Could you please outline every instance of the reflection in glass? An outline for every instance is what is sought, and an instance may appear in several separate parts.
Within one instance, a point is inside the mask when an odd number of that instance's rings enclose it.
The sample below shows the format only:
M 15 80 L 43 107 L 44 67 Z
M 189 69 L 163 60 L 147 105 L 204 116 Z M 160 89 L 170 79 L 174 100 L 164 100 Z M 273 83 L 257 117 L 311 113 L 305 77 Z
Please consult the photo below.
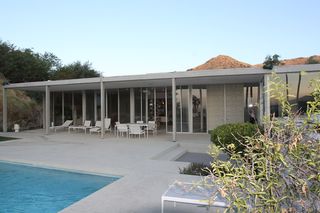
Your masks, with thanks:
M 119 90 L 120 96 L 120 123 L 129 123 L 130 121 L 130 90 L 128 89 L 121 89 Z

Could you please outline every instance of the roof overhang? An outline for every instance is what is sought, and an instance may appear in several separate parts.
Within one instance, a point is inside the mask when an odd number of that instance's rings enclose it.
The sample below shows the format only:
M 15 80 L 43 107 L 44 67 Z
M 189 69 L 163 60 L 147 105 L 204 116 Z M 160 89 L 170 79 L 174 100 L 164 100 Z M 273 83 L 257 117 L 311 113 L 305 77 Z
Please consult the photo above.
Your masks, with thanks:
M 18 89 L 30 91 L 44 91 L 46 86 L 49 86 L 51 91 L 66 91 L 89 90 L 95 90 L 100 89 L 100 84 L 102 80 L 107 89 L 122 88 L 158 87 L 162 87 L 171 86 L 172 78 L 176 78 L 176 85 L 197 85 L 220 84 L 257 84 L 262 80 L 265 74 L 269 74 L 273 71 L 259 68 L 239 68 L 235 69 L 216 69 L 212 70 L 190 71 L 148 74 L 140 75 L 135 75 L 119 76 L 76 79 L 49 81 L 18 83 L 6 85 L 3 88 L 12 89 Z M 320 71 L 320 64 L 313 64 L 309 65 L 298 65 L 275 67 L 274 71 L 278 73 L 288 73 L 304 71 L 309 72 Z

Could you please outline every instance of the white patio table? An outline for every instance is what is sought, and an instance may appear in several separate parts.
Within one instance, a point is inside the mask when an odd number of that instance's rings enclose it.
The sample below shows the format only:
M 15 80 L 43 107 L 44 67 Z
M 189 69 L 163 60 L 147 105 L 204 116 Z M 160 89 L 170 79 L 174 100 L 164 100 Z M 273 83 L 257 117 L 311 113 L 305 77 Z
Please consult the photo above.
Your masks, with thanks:
M 228 207 L 227 202 L 228 201 L 219 195 L 214 198 L 214 201 L 210 201 L 212 195 L 217 192 L 217 187 L 207 187 L 203 185 L 197 185 L 193 183 L 180 182 L 176 181 L 170 186 L 169 187 L 167 191 L 162 195 L 161 200 L 161 213 L 164 213 L 164 202 L 167 201 L 174 202 L 174 207 L 176 204 L 176 202 L 197 205 L 201 205 L 209 207 L 215 207 L 226 208 Z

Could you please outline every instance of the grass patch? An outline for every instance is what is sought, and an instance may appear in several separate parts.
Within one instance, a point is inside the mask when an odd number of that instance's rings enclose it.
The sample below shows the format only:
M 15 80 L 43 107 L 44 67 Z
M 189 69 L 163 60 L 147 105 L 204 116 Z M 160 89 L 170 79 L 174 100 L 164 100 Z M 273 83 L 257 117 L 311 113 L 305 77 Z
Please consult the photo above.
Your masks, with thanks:
M 18 139 L 19 138 L 8 137 L 0 136 L 0 142 L 5 141 Z

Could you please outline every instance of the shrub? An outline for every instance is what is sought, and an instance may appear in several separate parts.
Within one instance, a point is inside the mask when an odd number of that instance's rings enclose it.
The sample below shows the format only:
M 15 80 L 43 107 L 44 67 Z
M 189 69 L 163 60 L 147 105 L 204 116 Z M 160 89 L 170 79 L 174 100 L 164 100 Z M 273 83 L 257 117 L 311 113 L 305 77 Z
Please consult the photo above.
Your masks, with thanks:
M 188 167 L 182 168 L 184 169 L 179 168 L 179 173 L 182 174 L 192 175 L 205 176 L 209 175 L 210 173 L 208 169 L 209 166 L 202 163 L 192 163 L 187 166 Z
M 233 144 L 236 151 L 239 152 L 243 151 L 245 147 L 245 137 L 251 137 L 255 135 L 259 129 L 257 125 L 249 123 L 234 123 L 232 124 L 226 124 L 219 126 L 210 132 L 211 134 L 211 141 L 216 145 L 219 147 L 227 147 L 232 144 Z
M 218 194 L 225 198 L 229 201 L 229 207 L 228 212 L 281 212 L 285 213 L 304 212 L 320 212 L 320 142 L 319 138 L 313 136 L 317 131 L 320 124 L 319 120 L 313 121 L 314 116 L 320 115 L 320 79 L 314 79 L 311 84 L 314 90 L 312 91 L 313 100 L 308 102 L 307 115 L 302 125 L 296 125 L 297 114 L 294 110 L 294 106 L 289 103 L 285 91 L 286 85 L 277 75 L 273 74 L 269 89 L 271 98 L 275 98 L 281 106 L 282 114 L 288 115 L 285 121 L 278 119 L 266 117 L 264 121 L 265 134 L 258 132 L 252 137 L 245 137 L 246 148 L 243 153 L 237 153 L 234 149 L 222 148 L 221 149 L 230 153 L 230 161 L 223 161 L 217 160 L 211 163 L 212 173 L 204 178 L 207 184 L 218 188 L 217 192 L 212 194 L 210 198 L 215 199 Z M 214 158 L 217 151 L 213 150 L 211 153 Z M 234 163 L 230 163 L 232 159 Z

